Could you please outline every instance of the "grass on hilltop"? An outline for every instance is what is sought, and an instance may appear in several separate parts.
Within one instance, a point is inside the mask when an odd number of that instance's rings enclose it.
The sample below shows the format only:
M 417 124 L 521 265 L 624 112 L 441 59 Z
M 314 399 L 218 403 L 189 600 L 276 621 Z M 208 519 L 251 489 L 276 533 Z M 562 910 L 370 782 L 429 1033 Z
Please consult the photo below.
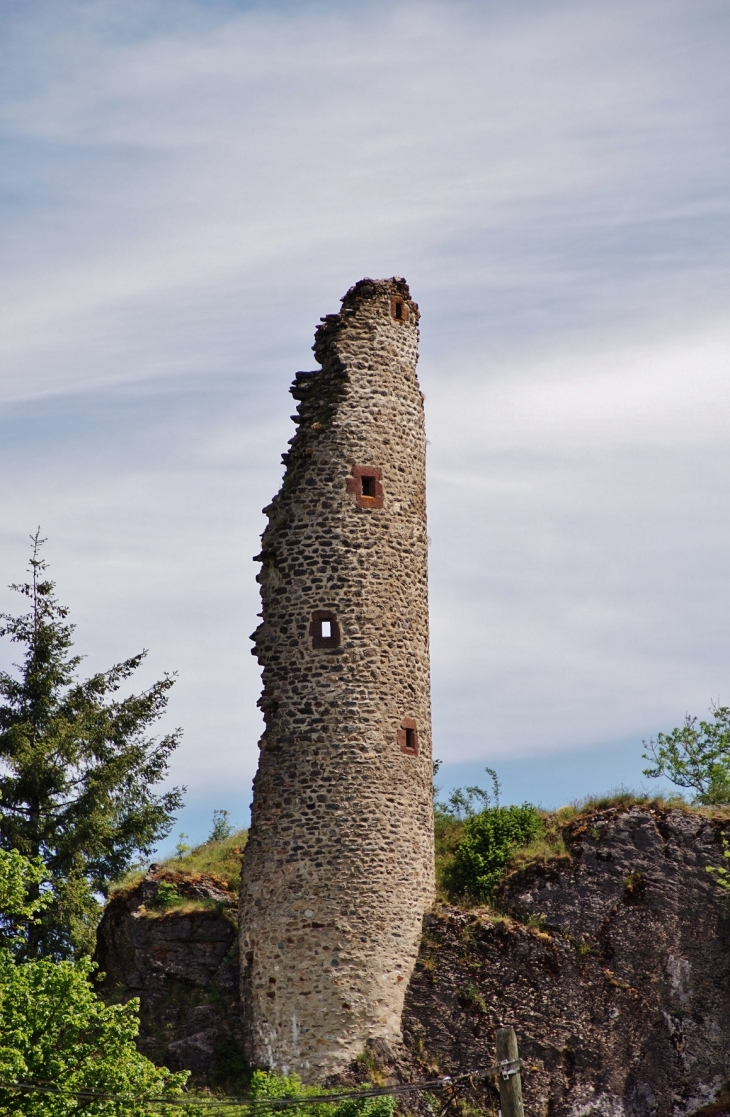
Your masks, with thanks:
M 679 809 L 704 815 L 721 821 L 730 820 L 730 805 L 718 806 L 692 806 L 682 795 L 654 796 L 637 793 L 622 787 L 601 796 L 586 796 L 554 811 L 539 810 L 540 828 L 535 838 L 527 844 L 513 847 L 504 865 L 504 878 L 531 865 L 570 860 L 571 855 L 565 839 L 567 829 L 603 810 L 639 806 L 657 810 Z M 464 907 L 474 906 L 475 899 L 456 894 L 449 885 L 456 851 L 465 834 L 467 819 L 454 817 L 437 807 L 435 814 L 435 834 L 437 898 L 440 902 L 454 904 Z
M 210 874 L 225 880 L 232 891 L 238 892 L 240 883 L 241 857 L 247 841 L 248 830 L 242 829 L 221 840 L 209 840 L 195 847 L 181 857 L 173 857 L 157 862 L 159 869 L 169 869 L 192 874 Z
M 730 820 L 730 805 L 722 807 L 692 806 L 680 795 L 665 797 L 639 794 L 624 788 L 618 788 L 602 796 L 586 796 L 554 811 L 537 810 L 541 821 L 540 833 L 530 843 L 513 849 L 505 866 L 505 876 L 533 864 L 570 859 L 570 853 L 565 841 L 565 828 L 602 810 L 619 807 L 642 806 L 659 810 L 678 809 L 703 814 L 721 821 Z M 248 834 L 242 829 L 221 840 L 209 840 L 178 856 L 173 856 L 157 862 L 158 869 L 187 874 L 209 874 L 226 882 L 231 891 L 238 892 L 240 882 L 241 858 Z M 463 838 L 466 820 L 453 817 L 437 808 L 435 812 L 435 840 L 437 897 L 441 902 L 465 904 L 465 898 L 450 892 L 448 881 L 456 850 Z M 128 872 L 113 888 L 112 892 L 125 891 L 136 886 L 144 876 L 147 867 Z
M 187 851 L 180 856 L 173 856 L 156 862 L 158 870 L 165 870 L 191 875 L 208 874 L 224 882 L 232 892 L 238 893 L 240 883 L 241 857 L 246 844 L 248 833 L 244 828 L 221 840 L 209 840 Z M 147 870 L 147 866 L 128 871 L 113 887 L 112 893 L 131 890 L 142 880 Z

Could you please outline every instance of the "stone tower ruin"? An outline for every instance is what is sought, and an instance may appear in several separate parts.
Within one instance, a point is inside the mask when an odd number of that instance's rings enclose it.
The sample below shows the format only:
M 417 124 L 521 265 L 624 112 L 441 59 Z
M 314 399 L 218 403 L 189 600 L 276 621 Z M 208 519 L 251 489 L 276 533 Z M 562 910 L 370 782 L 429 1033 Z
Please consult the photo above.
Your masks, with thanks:
M 314 1081 L 343 1069 L 372 1040 L 398 1041 L 404 996 L 418 950 L 423 914 L 433 900 L 434 884 L 423 397 L 416 376 L 419 313 L 404 280 L 361 280 L 345 294 L 340 312 L 321 319 L 313 348 L 321 370 L 297 373 L 291 392 L 299 402 L 282 487 L 269 507 L 261 554 L 262 623 L 252 637 L 263 672 L 262 708 L 265 720 L 241 890 L 242 997 L 247 1020 L 248 1055 L 253 1062 Z

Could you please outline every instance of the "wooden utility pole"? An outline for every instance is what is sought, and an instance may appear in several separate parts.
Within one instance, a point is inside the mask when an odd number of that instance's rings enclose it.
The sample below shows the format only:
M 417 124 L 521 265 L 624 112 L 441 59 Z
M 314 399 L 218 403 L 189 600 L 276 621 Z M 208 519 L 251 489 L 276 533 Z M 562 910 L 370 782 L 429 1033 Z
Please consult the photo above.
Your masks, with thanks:
M 524 1117 L 524 1111 L 521 1086 L 520 1065 L 516 1033 L 513 1027 L 499 1028 L 496 1037 L 496 1051 L 497 1061 L 500 1066 L 499 1081 L 501 1117 Z

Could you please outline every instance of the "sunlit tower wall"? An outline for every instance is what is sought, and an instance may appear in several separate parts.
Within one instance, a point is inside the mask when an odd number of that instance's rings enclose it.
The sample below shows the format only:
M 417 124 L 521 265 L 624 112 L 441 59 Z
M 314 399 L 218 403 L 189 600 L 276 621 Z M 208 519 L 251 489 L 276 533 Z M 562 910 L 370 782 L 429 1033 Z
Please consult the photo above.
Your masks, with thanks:
M 263 672 L 262 708 L 265 722 L 254 789 L 251 830 L 244 857 L 240 908 L 242 988 L 250 1060 L 314 1082 L 343 1069 L 373 1039 L 399 1042 L 404 996 L 418 951 L 423 917 L 434 896 L 431 733 L 427 581 L 427 542 L 423 397 L 416 376 L 419 312 L 403 279 L 361 280 L 345 294 L 340 312 L 321 319 L 313 348 L 321 370 L 297 373 L 291 392 L 299 402 L 282 487 L 269 507 L 261 554 L 262 623 L 252 637 Z

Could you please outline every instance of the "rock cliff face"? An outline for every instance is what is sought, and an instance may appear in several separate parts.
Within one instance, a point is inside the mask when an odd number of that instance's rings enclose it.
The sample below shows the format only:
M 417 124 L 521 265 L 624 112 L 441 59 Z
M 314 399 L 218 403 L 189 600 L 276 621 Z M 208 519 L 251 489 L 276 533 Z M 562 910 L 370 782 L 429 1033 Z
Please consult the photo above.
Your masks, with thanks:
M 107 906 L 98 931 L 96 960 L 105 976 L 101 992 L 109 998 L 123 1000 L 140 997 L 140 1035 L 137 1047 L 150 1059 L 173 1070 L 190 1069 L 198 1083 L 227 1078 L 227 1064 L 234 1063 L 241 1041 L 241 1017 L 238 999 L 238 959 L 236 923 L 236 897 L 219 878 L 205 874 L 192 876 L 183 873 L 152 870 L 136 888 L 116 895 Z M 183 903 L 166 909 L 159 886 L 174 885 Z
M 730 1071 L 730 922 L 719 890 L 705 867 L 721 861 L 720 825 L 682 810 L 634 808 L 605 810 L 572 826 L 565 835 L 573 862 L 534 867 L 509 879 L 501 898 L 503 907 L 534 923 L 532 927 L 453 910 L 428 917 L 419 965 L 407 995 L 404 1027 L 411 1047 L 432 1053 L 446 1070 L 486 1064 L 493 1054 L 495 1029 L 504 1023 L 515 1025 L 522 1055 L 534 1068 L 523 1080 L 527 1114 L 555 1117 L 674 1117 L 701 1112 L 727 1112 L 723 1107 L 703 1109 L 721 1096 Z
M 721 893 L 704 866 L 722 862 L 721 823 L 684 811 L 637 807 L 607 809 L 571 825 L 564 834 L 572 859 L 531 867 L 508 880 L 500 904 L 513 916 L 498 917 L 485 910 L 440 909 L 426 917 L 419 960 L 407 992 L 403 1022 L 405 1048 L 376 1053 L 400 1079 L 421 1077 L 430 1065 L 453 1073 L 493 1062 L 496 1027 L 510 1023 L 517 1029 L 521 1053 L 532 1068 L 522 1081 L 528 1117 L 683 1117 L 726 1113 L 723 1090 L 730 1075 L 730 922 Z M 232 991 L 235 987 L 232 927 L 224 915 L 208 912 L 166 915 L 151 920 L 140 911 L 147 880 L 135 896 L 111 903 L 100 929 L 100 959 L 112 983 L 143 997 L 143 1050 L 161 1062 L 194 1068 L 199 1079 L 209 1071 L 222 1044 L 237 1042 L 239 1014 Z M 471 1099 L 487 1112 L 496 1113 L 496 1094 L 487 1086 Z M 217 1014 L 209 1028 L 207 1013 L 213 1005 Z

